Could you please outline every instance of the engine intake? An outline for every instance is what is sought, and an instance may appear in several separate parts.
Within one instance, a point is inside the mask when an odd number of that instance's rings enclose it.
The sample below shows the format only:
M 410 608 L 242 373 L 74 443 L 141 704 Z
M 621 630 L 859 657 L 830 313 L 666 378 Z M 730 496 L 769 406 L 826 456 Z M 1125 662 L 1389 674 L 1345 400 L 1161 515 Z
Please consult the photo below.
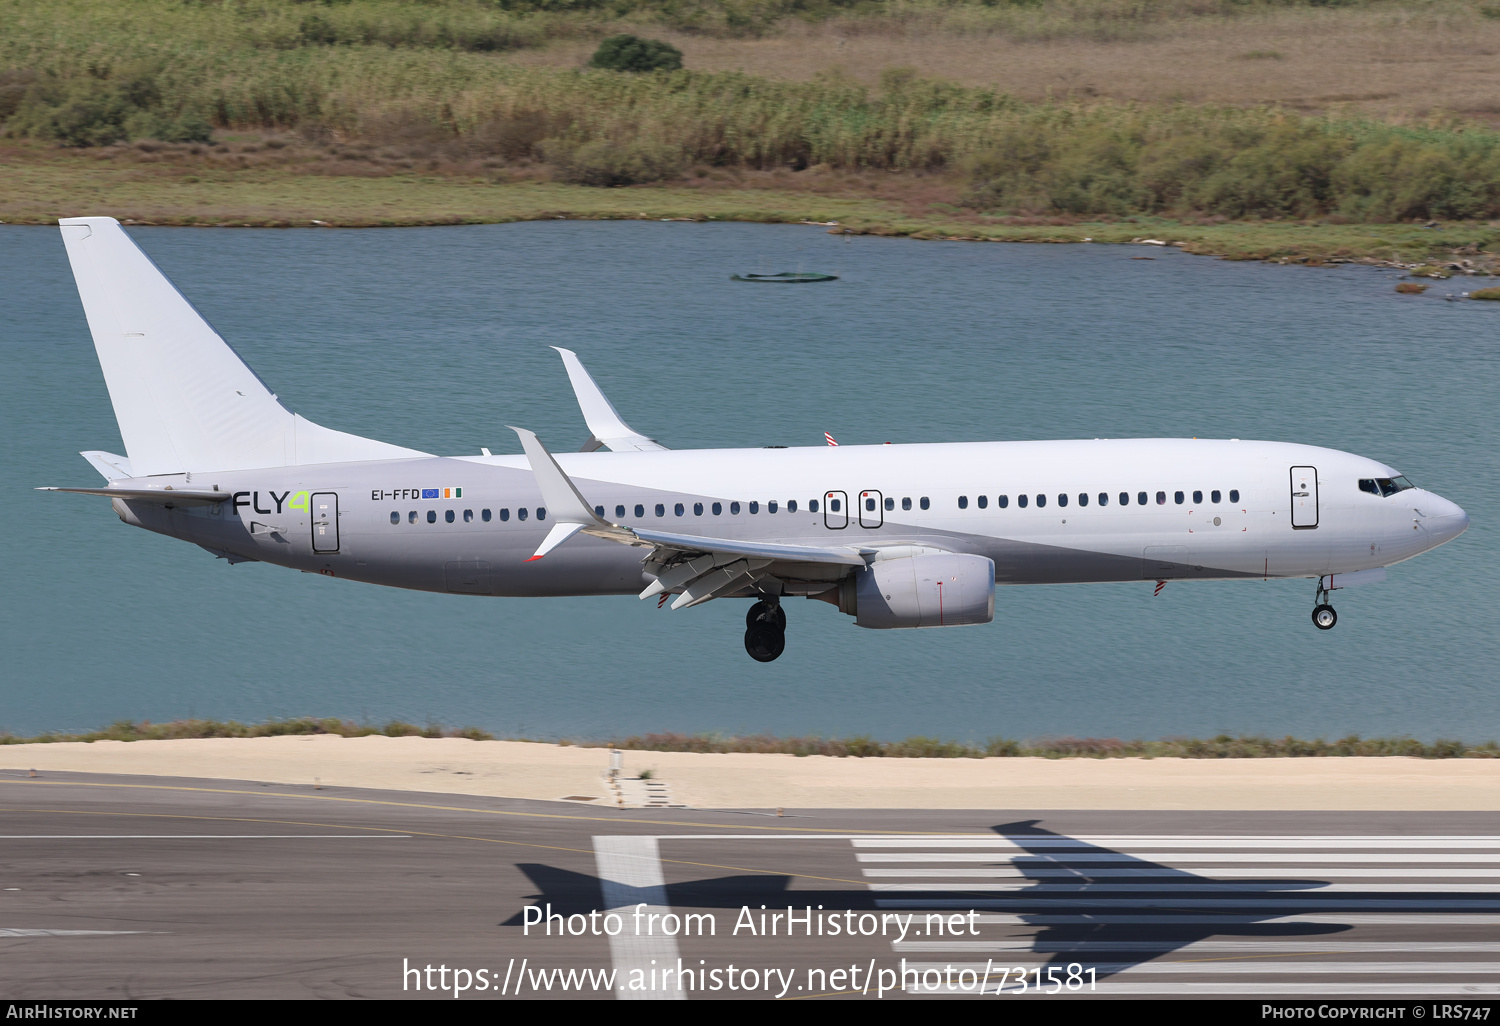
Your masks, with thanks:
M 913 628 L 981 624 L 992 622 L 994 609 L 994 563 L 989 558 L 970 554 L 927 554 L 878 560 L 845 581 L 840 596 L 840 609 L 855 616 L 857 626 L 875 629 Z

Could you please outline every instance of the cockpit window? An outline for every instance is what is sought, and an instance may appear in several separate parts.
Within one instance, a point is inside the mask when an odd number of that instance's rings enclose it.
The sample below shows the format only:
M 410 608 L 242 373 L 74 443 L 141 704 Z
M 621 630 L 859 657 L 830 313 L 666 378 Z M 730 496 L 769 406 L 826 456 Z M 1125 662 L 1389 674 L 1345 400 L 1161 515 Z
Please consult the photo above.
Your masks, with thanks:
M 1391 479 L 1359 479 L 1359 490 L 1384 497 L 1388 497 L 1397 493 L 1414 487 L 1412 483 L 1402 475 Z

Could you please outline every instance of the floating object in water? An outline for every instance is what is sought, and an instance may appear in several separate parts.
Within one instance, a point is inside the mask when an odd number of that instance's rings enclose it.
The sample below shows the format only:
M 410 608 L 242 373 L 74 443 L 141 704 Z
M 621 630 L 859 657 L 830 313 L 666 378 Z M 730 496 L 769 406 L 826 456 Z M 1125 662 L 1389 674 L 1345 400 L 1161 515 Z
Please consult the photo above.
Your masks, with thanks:
M 731 276 L 731 280 L 738 281 L 780 283 L 805 283 L 831 281 L 838 280 L 838 276 L 811 272 L 782 272 L 774 274 L 760 274 L 748 273 L 743 275 L 737 274 Z

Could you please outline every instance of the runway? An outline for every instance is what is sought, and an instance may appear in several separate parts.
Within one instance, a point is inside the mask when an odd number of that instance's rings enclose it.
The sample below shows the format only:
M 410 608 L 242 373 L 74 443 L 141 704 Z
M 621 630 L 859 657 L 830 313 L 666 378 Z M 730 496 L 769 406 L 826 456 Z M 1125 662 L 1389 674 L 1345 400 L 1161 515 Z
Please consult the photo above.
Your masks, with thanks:
M 1496 813 L 1360 813 L 836 810 L 804 811 L 609 810 L 567 803 L 213 780 L 0 771 L 0 996 L 10 999 L 295 998 L 847 998 L 976 997 L 1005 1000 L 1129 997 L 1492 998 L 1500 994 L 1500 823 Z

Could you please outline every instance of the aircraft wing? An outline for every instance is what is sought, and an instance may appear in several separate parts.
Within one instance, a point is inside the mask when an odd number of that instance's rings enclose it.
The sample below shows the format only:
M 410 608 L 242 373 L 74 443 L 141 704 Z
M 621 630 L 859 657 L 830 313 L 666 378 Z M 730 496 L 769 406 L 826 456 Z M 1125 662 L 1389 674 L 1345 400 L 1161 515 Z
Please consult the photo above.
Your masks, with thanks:
M 624 544 L 653 549 L 642 565 L 657 579 L 639 595 L 643 599 L 680 589 L 682 593 L 672 602 L 672 609 L 685 608 L 749 586 L 764 577 L 772 576 L 777 564 L 817 564 L 840 567 L 864 567 L 875 552 L 851 546 L 814 546 L 711 537 L 650 530 L 614 524 L 599 517 L 533 432 L 512 426 L 520 439 L 555 527 L 528 561 L 540 559 L 578 532 Z
M 591 436 L 582 451 L 592 451 L 602 446 L 614 451 L 641 451 L 664 450 L 668 448 L 633 430 L 623 420 L 573 351 L 554 346 L 561 356 Z

